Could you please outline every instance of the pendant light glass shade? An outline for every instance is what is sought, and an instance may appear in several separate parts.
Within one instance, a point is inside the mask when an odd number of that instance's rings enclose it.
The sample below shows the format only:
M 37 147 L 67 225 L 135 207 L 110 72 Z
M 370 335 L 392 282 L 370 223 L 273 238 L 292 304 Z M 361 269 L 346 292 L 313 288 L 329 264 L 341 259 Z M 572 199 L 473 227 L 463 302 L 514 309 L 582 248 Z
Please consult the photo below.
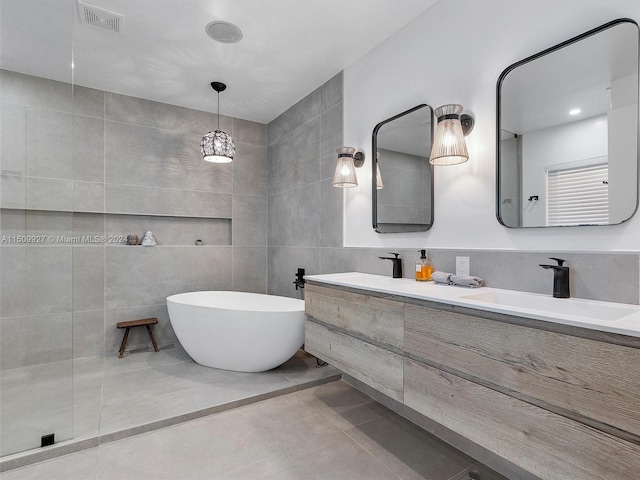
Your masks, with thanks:
M 204 135 L 201 141 L 201 152 L 204 160 L 209 162 L 218 163 L 227 163 L 232 162 L 236 152 L 235 142 L 230 135 L 220 130 L 220 103 L 219 94 L 226 89 L 226 84 L 219 82 L 212 82 L 211 86 L 218 94 L 218 114 L 217 116 L 218 126 L 215 131 L 211 131 Z
M 232 161 L 236 152 L 235 143 L 232 137 L 226 133 L 218 129 L 217 128 L 214 132 L 209 132 L 203 136 L 201 143 L 201 152 L 205 161 L 216 163 L 228 163 Z
M 448 104 L 435 109 L 435 115 L 438 121 L 430 156 L 429 162 L 434 165 L 453 165 L 463 163 L 467 161 L 469 157 L 460 120 L 463 109 L 462 105 L 452 104 Z
M 354 187 L 358 185 L 355 169 L 354 160 L 353 156 L 356 151 L 355 148 L 349 147 L 341 147 L 337 149 L 338 158 L 332 184 L 335 187 L 345 188 Z

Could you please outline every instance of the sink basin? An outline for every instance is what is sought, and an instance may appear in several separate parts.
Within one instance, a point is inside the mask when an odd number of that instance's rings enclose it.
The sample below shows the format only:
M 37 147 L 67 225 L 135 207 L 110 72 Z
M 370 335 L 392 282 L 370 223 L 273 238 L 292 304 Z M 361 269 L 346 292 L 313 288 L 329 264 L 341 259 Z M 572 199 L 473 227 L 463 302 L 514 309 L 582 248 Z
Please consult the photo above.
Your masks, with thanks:
M 628 315 L 636 313 L 640 310 L 640 307 L 604 302 L 580 299 L 560 299 L 538 294 L 519 292 L 513 292 L 508 291 L 486 292 L 468 295 L 460 297 L 462 299 L 511 308 L 524 309 L 554 315 L 567 315 L 602 321 L 616 321 Z

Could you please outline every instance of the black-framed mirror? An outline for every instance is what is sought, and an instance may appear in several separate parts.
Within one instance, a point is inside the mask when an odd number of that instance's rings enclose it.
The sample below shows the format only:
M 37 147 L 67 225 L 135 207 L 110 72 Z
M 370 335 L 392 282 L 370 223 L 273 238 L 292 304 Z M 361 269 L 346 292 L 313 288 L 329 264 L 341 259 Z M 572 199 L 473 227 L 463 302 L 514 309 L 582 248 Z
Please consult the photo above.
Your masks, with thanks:
M 373 229 L 379 233 L 419 232 L 428 230 L 433 225 L 433 167 L 428 163 L 433 137 L 433 110 L 428 104 L 421 104 L 406 111 L 378 123 L 373 130 L 372 195 Z
M 633 217 L 638 205 L 638 77 L 639 31 L 637 23 L 629 19 L 618 19 L 591 30 L 509 66 L 500 76 L 497 83 L 497 147 L 496 214 L 500 223 L 509 228 L 608 225 L 621 223 Z

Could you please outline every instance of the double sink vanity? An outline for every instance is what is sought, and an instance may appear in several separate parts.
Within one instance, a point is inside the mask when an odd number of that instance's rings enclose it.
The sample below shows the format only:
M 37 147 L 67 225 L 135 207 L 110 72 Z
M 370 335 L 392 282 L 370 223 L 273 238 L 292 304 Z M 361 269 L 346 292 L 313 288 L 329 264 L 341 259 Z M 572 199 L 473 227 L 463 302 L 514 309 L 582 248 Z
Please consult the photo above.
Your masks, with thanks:
M 622 480 L 637 478 L 640 471 L 640 306 L 550 296 L 482 287 L 473 289 L 358 273 L 307 276 L 305 350 L 344 372 L 345 379 L 379 401 L 511 479 Z M 617 19 L 510 65 L 498 78 L 496 93 L 496 216 L 501 225 L 510 229 L 568 227 L 602 229 L 628 221 L 638 210 L 639 27 L 634 20 Z M 434 222 L 434 167 L 428 162 L 435 134 L 431 106 L 422 104 L 379 123 L 372 133 L 372 222 L 376 233 L 387 234 L 429 231 Z M 559 286 L 556 296 L 568 297 L 568 276 Z
M 305 300 L 307 316 L 305 350 L 344 372 L 355 385 L 417 423 L 430 422 L 432 432 L 448 432 L 447 440 L 466 451 L 469 444 L 482 461 L 507 476 L 549 479 L 631 479 L 640 469 L 640 306 L 576 299 L 557 299 L 550 296 L 483 287 L 474 289 L 352 272 L 348 273 L 306 276 Z

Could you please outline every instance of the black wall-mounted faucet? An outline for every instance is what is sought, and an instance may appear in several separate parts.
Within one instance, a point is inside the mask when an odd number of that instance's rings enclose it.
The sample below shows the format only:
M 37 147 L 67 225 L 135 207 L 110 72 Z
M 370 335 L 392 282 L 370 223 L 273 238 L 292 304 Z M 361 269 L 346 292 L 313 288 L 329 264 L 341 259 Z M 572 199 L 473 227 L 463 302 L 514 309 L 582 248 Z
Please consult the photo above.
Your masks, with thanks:
M 559 265 L 554 265 L 540 264 L 540 267 L 547 269 L 552 269 L 554 273 L 553 292 L 553 297 L 558 298 L 570 298 L 569 279 L 570 278 L 569 271 L 570 273 L 569 267 L 563 265 L 566 260 L 549 256 L 549 259 L 557 261 Z
M 399 256 L 399 253 L 387 252 L 391 255 L 393 255 L 396 257 L 378 257 L 381 259 L 387 259 L 392 261 L 393 265 L 393 278 L 403 278 L 402 264 L 402 260 Z
M 298 268 L 297 271 L 296 276 L 296 280 L 292 283 L 296 285 L 295 286 L 296 290 L 301 289 L 303 289 L 306 282 L 304 278 L 305 273 L 305 269 L 303 268 Z

